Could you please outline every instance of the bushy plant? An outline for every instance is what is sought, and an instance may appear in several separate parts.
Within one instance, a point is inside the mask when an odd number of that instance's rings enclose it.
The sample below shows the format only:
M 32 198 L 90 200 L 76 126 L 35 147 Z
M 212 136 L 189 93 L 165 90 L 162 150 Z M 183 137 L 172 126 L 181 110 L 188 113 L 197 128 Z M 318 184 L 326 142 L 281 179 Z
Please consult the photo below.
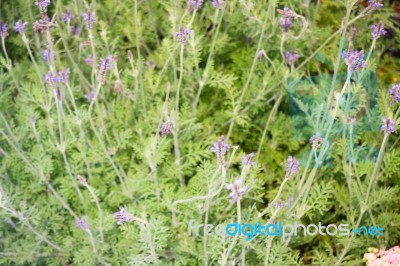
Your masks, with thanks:
M 390 19 L 391 4 L 383 5 L 380 0 L 356 1 L 273 1 L 259 0 L 166 1 L 111 0 L 77 1 L 48 0 L 26 1 L 0 1 L 1 66 L 0 71 L 0 264 L 5 265 L 359 265 L 364 264 L 363 257 L 371 247 L 387 250 L 400 243 L 400 180 L 399 137 L 396 129 L 400 113 L 399 61 L 390 56 L 387 48 L 398 44 L 398 37 Z M 259 236 L 251 238 L 212 234 L 190 235 L 190 224 L 193 219 L 199 224 L 259 223 L 347 224 L 352 228 L 379 226 L 384 229 L 382 236 L 351 235 Z

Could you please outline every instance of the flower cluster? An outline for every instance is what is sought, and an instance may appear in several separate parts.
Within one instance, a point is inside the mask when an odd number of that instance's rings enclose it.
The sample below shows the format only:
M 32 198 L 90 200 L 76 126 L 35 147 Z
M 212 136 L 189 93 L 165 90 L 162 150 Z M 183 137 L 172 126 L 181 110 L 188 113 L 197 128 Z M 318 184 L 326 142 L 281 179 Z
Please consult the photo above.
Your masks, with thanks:
M 290 52 L 285 52 L 285 62 L 288 64 L 293 66 L 296 61 L 300 58 L 300 55 L 297 53 L 296 53 L 294 49 Z
M 8 35 L 8 26 L 7 24 L 0 21 L 0 37 L 3 38 L 7 37 Z
M 371 34 L 373 39 L 376 39 L 380 37 L 380 36 L 384 36 L 387 33 L 385 29 L 384 28 L 384 24 L 381 22 L 376 25 L 370 25 L 371 30 L 372 30 Z
M 226 185 L 226 188 L 231 191 L 230 196 L 230 198 L 231 202 L 235 202 L 237 201 L 243 196 L 247 189 L 247 187 L 242 187 L 241 185 L 241 181 L 242 180 L 238 179 L 231 184 Z
M 396 121 L 393 119 L 391 119 L 383 117 L 382 120 L 382 124 L 380 129 L 383 133 L 387 134 L 394 133 L 396 130 Z
M 26 26 L 29 24 L 26 22 L 22 22 L 24 21 L 20 20 L 15 23 L 14 28 L 15 32 L 22 34 L 25 34 L 26 28 Z
M 287 7 L 286 7 L 282 10 L 278 10 L 278 12 L 281 16 L 279 19 L 280 26 L 284 32 L 287 32 L 292 25 L 293 24 L 292 20 L 295 16 L 296 14 L 291 10 Z
M 389 94 L 392 98 L 394 100 L 399 103 L 400 103 L 400 83 L 396 83 L 398 84 L 392 84 L 391 88 L 387 91 L 389 91 Z
M 368 249 L 368 253 L 364 254 L 364 258 L 367 262 L 367 266 L 393 266 L 400 265 L 400 248 L 399 246 L 395 246 L 387 250 L 383 249 L 379 250 L 375 248 L 370 248 Z
M 349 51 L 343 51 L 342 53 L 342 57 L 345 61 L 346 65 L 348 66 L 348 70 L 349 72 L 353 72 L 359 70 L 360 70 L 366 67 L 366 64 L 364 60 L 364 52 L 363 50 L 359 51 L 347 50 Z
M 286 177 L 287 179 L 291 177 L 297 173 L 299 169 L 300 161 L 295 159 L 291 156 L 289 156 L 287 160 L 286 167 L 285 179 Z
M 219 165 L 224 166 L 225 164 L 225 158 L 224 156 L 231 146 L 231 144 L 227 144 L 225 141 L 224 136 L 221 136 L 219 140 L 215 142 L 211 148 L 211 151 L 215 153 L 217 156 L 217 158 Z
M 84 230 L 85 230 L 89 229 L 89 225 L 86 217 L 84 215 L 81 219 L 77 219 L 76 218 L 75 223 L 77 227 L 78 228 Z
M 89 11 L 82 13 L 82 18 L 83 16 L 84 21 L 86 24 L 87 29 L 89 30 L 93 29 L 93 26 L 95 22 L 95 13 L 89 10 Z
M 132 221 L 132 217 L 133 218 L 131 214 L 127 213 L 123 207 L 121 207 L 119 212 L 115 212 L 113 215 L 113 218 L 116 220 L 118 225 L 122 225 L 124 223 Z
M 69 23 L 70 21 L 74 19 L 74 15 L 71 14 L 69 10 L 64 10 L 61 16 L 61 21 L 65 23 Z
M 168 120 L 162 124 L 160 129 L 161 135 L 165 136 L 166 135 L 170 134 L 172 132 L 173 126 L 172 122 L 169 120 Z
M 179 31 L 175 32 L 174 37 L 175 35 L 176 40 L 178 43 L 184 45 L 187 40 L 187 39 L 191 32 L 191 30 L 186 28 L 180 28 Z
M 70 71 L 68 67 L 66 70 L 58 72 L 58 75 L 56 75 L 49 71 L 45 76 L 45 80 L 52 88 L 56 88 L 58 83 L 62 82 L 63 83 L 68 83 L 69 79 Z

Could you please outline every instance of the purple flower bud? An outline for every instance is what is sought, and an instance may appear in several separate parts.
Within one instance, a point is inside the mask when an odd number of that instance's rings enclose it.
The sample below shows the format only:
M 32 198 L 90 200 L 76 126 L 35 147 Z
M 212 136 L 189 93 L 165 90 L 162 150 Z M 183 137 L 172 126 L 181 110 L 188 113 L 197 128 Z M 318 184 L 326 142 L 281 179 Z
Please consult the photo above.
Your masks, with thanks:
M 49 71 L 45 76 L 45 81 L 50 84 L 50 86 L 54 88 L 56 87 L 58 82 L 60 82 L 60 78 L 52 73 L 52 72 Z
M 70 69 L 68 68 L 63 71 L 59 71 L 59 78 L 60 82 L 67 83 L 68 83 L 69 79 L 70 71 Z
M 160 131 L 163 136 L 167 135 L 171 133 L 173 128 L 173 125 L 171 121 L 168 120 L 162 124 L 161 127 Z
M 348 70 L 349 72 L 353 72 L 364 68 L 366 67 L 366 64 L 364 60 L 364 51 L 362 50 L 360 51 L 343 51 L 342 53 L 342 57 L 345 61 L 346 65 L 348 66 Z
M 384 30 L 384 24 L 381 22 L 376 25 L 370 25 L 371 30 L 372 30 L 371 34 L 373 39 L 376 39 L 380 37 L 380 36 L 384 36 L 386 34 L 386 30 Z
M 285 62 L 288 64 L 293 66 L 296 61 L 300 58 L 300 55 L 297 53 L 296 53 L 294 49 L 290 52 L 285 52 Z
M 46 62 L 47 62 L 51 59 L 55 59 L 56 57 L 56 55 L 47 49 L 43 51 L 42 56 L 43 60 Z
M 275 202 L 271 203 L 271 205 L 277 209 L 282 209 L 282 208 L 290 206 L 293 203 L 294 199 L 292 195 L 291 197 L 290 197 L 288 202 L 284 202 L 280 200 L 279 200 Z
M 88 30 L 92 29 L 95 22 L 95 13 L 89 10 L 89 11 L 83 13 L 82 16 L 86 24 Z
M 40 1 L 36 1 L 35 4 L 37 6 L 42 10 L 47 10 L 47 8 L 50 4 L 50 0 L 42 0 Z
M 92 89 L 89 93 L 84 95 L 84 97 L 87 101 L 91 102 L 95 100 L 96 92 L 93 90 Z
M 400 103 L 400 83 L 396 83 L 398 84 L 392 84 L 391 88 L 387 91 L 389 91 L 389 94 L 392 98 L 393 99 L 398 103 Z
M 382 120 L 381 131 L 386 134 L 394 133 L 396 130 L 396 121 L 394 119 L 390 119 L 383 117 Z
M 85 59 L 85 63 L 91 65 L 93 64 L 93 60 L 92 56 L 90 56 Z
M 200 9 L 202 7 L 204 0 L 189 0 L 189 6 L 194 9 Z
M 108 55 L 106 59 L 100 59 L 100 64 L 98 76 L 98 81 L 100 84 L 104 84 L 105 79 L 106 71 L 112 69 L 114 60 L 113 56 L 110 55 L 109 57 Z
M 7 37 L 8 35 L 8 26 L 7 24 L 0 21 L 0 37 L 3 38 Z
M 119 212 L 117 212 L 113 214 L 113 218 L 117 220 L 117 224 L 119 225 L 123 225 L 121 224 L 131 221 L 133 217 L 132 216 L 132 215 L 126 212 L 124 208 L 121 207 Z
M 380 9 L 383 5 L 381 2 L 381 0 L 368 0 L 369 6 L 376 10 Z
M 254 152 L 253 152 L 249 154 L 244 157 L 243 156 L 242 163 L 243 165 L 248 166 L 255 166 L 256 164 L 256 162 L 253 162 L 251 161 L 254 156 Z
M 89 229 L 89 225 L 85 216 L 84 215 L 81 219 L 77 219 L 76 218 L 75 223 L 77 227 L 78 228 L 84 230 L 85 230 Z
M 214 8 L 219 8 L 224 4 L 224 0 L 212 0 L 211 3 Z
M 61 16 L 61 18 L 62 22 L 67 23 L 74 19 L 74 15 L 71 14 L 69 10 L 64 10 Z
M 22 34 L 25 34 L 26 28 L 26 26 L 29 24 L 26 22 L 22 22 L 24 21 L 20 20 L 15 23 L 14 28 L 15 32 Z
M 291 177 L 298 172 L 300 163 L 300 161 L 295 159 L 291 156 L 289 156 L 287 160 L 286 167 L 286 169 L 285 178 L 289 178 Z
M 186 41 L 188 36 L 190 35 L 191 31 L 190 29 L 184 28 L 180 28 L 180 30 L 174 34 L 177 42 L 178 42 L 178 43 L 183 45 Z
M 224 156 L 228 150 L 231 146 L 231 144 L 229 144 L 225 143 L 225 141 L 224 136 L 221 136 L 219 140 L 215 142 L 211 148 L 211 151 L 215 153 L 217 156 L 218 161 L 219 165 L 224 166 L 225 164 L 225 160 Z
M 226 188 L 230 190 L 231 191 L 230 196 L 231 203 L 232 202 L 236 202 L 237 201 L 243 196 L 247 189 L 247 187 L 242 187 L 241 185 L 241 181 L 242 180 L 238 179 L 234 181 L 234 183 L 226 185 Z
M 211 148 L 211 151 L 217 154 L 225 155 L 228 150 L 231 146 L 231 144 L 226 144 L 224 138 L 224 136 L 221 136 L 219 140 L 215 142 Z

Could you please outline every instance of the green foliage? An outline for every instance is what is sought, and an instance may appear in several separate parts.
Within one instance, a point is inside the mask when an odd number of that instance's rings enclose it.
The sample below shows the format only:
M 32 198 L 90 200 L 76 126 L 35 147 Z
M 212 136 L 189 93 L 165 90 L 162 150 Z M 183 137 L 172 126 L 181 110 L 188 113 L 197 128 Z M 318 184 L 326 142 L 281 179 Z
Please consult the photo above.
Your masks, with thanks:
M 381 117 L 398 118 L 398 104 L 390 100 L 387 87 L 398 80 L 399 61 L 390 56 L 400 37 L 377 39 L 368 58 L 366 70 L 351 74 L 346 87 L 347 67 L 339 55 L 350 46 L 351 26 L 355 25 L 357 32 L 353 41 L 354 48 L 369 53 L 372 44 L 369 24 L 382 20 L 386 25 L 391 26 L 389 6 L 365 16 L 358 16 L 365 7 L 355 1 L 227 1 L 217 10 L 207 0 L 199 10 L 190 9 L 187 1 L 154 1 L 120 0 L 74 1 L 52 0 L 47 12 L 52 22 L 50 29 L 33 32 L 34 22 L 44 15 L 33 1 L 0 1 L 0 21 L 9 24 L 9 36 L 1 38 L 0 71 L 0 265 L 359 265 L 363 264 L 362 257 L 369 247 L 387 248 L 400 243 L 399 222 L 400 150 L 398 132 L 385 136 L 379 132 Z M 188 236 L 189 222 L 194 219 L 199 224 L 257 223 L 348 224 L 352 228 L 364 225 L 379 225 L 385 229 L 382 237 L 313 235 L 285 237 L 257 236 L 248 242 L 244 238 L 213 235 Z M 280 10 L 287 6 L 296 13 L 292 26 L 285 34 L 280 27 Z M 209 148 L 222 136 L 232 146 L 224 156 L 225 165 Z M 232 202 L 227 186 L 240 179 L 246 190 L 238 202 Z M 52 85 L 44 79 L 47 73 L 55 74 L 70 68 L 69 81 Z M 287 158 L 291 155 L 300 160 L 300 171 L 285 179 Z M 93 28 L 89 33 L 81 13 L 93 10 L 97 16 Z M 98 81 L 101 74 L 100 59 L 106 59 L 110 54 L 113 58 L 111 68 L 104 73 L 104 84 Z M 13 23 L 21 19 L 29 22 L 25 37 L 13 31 Z M 175 34 L 182 28 L 192 29 L 184 44 L 177 43 Z M 124 207 L 131 221 L 119 225 L 114 214 Z M 285 53 L 295 48 L 300 57 L 292 66 L 285 61 Z M 317 134 L 325 140 L 318 149 L 311 150 L 309 139 Z M 61 16 L 66 9 L 76 16 L 70 23 L 62 23 Z M 255 166 L 245 166 L 241 159 L 253 151 Z M 88 229 L 77 228 L 75 221 L 87 217 Z M 45 62 L 42 54 L 47 48 L 56 56 Z M 352 115 L 358 119 L 355 124 L 346 123 L 343 118 Z M 92 65 L 85 62 L 89 56 L 96 60 Z M 75 35 L 70 32 L 76 25 L 80 32 Z M 343 99 L 335 98 L 344 89 Z M 287 203 L 283 208 L 276 207 L 278 203 Z M 336 101 L 340 115 L 334 112 Z

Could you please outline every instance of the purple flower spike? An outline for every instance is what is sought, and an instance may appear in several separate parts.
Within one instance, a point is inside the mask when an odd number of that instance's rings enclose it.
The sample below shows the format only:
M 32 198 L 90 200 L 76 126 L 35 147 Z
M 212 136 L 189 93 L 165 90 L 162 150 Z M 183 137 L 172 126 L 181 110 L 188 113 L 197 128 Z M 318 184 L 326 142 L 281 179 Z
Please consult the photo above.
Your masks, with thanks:
M 219 8 L 224 4 L 224 0 L 212 0 L 211 3 L 213 7 L 217 9 L 218 8 Z
M 213 144 L 212 148 L 211 146 L 211 151 L 217 154 L 225 155 L 228 150 L 231 146 L 231 144 L 226 144 L 224 138 L 224 136 L 221 136 L 219 140 Z
M 254 156 L 254 152 L 251 153 L 245 156 L 242 160 L 242 164 L 246 166 L 255 166 L 256 164 L 256 162 L 253 162 L 251 161 Z
M 200 9 L 202 7 L 204 0 L 189 0 L 189 6 L 193 9 Z
M 241 180 L 239 179 L 237 179 L 234 183 L 226 185 L 226 188 L 230 190 L 231 191 L 230 196 L 230 198 L 231 202 L 235 202 L 237 201 L 243 196 L 247 189 L 247 187 L 242 187 L 241 184 Z
M 224 156 L 228 150 L 231 146 L 231 144 L 229 144 L 225 143 L 225 141 L 224 136 L 221 136 L 219 140 L 215 142 L 211 148 L 211 151 L 215 153 L 217 156 L 218 161 L 219 165 L 224 166 L 225 164 L 225 160 Z
M 91 11 L 87 11 L 82 14 L 82 16 L 86 24 L 88 30 L 91 30 L 92 29 L 95 22 L 95 13 Z
M 285 62 L 288 64 L 293 66 L 295 63 L 300 57 L 301 56 L 297 53 L 296 53 L 294 49 L 290 52 L 285 52 Z
M 353 72 L 364 68 L 366 67 L 366 64 L 364 60 L 364 51 L 362 50 L 360 51 L 343 51 L 342 53 L 342 57 L 345 61 L 346 65 L 348 66 L 348 70 L 349 72 Z
M 77 227 L 78 228 L 84 230 L 85 230 L 89 229 L 89 225 L 87 221 L 87 219 L 84 215 L 81 219 L 77 219 L 76 218 L 75 223 Z
M 174 34 L 177 42 L 182 45 L 187 41 L 187 37 L 190 35 L 191 31 L 190 29 L 184 28 L 180 28 L 180 30 Z
M 279 18 L 280 26 L 284 32 L 287 32 L 291 27 L 293 23 L 292 20 L 295 16 L 295 13 L 292 11 L 287 7 L 286 7 L 282 10 L 278 10 L 278 12 L 281 16 L 281 18 Z
M 108 55 L 106 59 L 100 59 L 100 64 L 98 76 L 98 81 L 100 84 L 104 84 L 106 72 L 111 69 L 112 69 L 114 60 L 113 56 L 110 55 L 109 57 Z
M 291 156 L 289 156 L 287 160 L 286 167 L 286 169 L 285 178 L 289 178 L 291 177 L 298 172 L 300 163 L 300 161 L 295 159 Z
M 117 224 L 120 225 L 124 224 L 122 223 L 130 222 L 132 219 L 133 218 L 131 214 L 127 213 L 124 208 L 121 207 L 119 212 L 117 212 L 113 214 L 113 218 L 117 220 Z
M 62 22 L 67 23 L 74 19 L 74 15 L 71 14 L 69 10 L 64 10 L 64 11 L 61 16 L 61 18 Z
M 381 22 L 376 25 L 370 25 L 371 30 L 372 30 L 371 34 L 373 39 L 376 39 L 380 37 L 380 36 L 384 36 L 387 33 L 385 29 L 384 28 L 384 24 Z
M 386 134 L 394 133 L 396 130 L 396 121 L 394 119 L 390 119 L 383 117 L 382 120 L 381 131 Z
M 22 34 L 25 34 L 26 28 L 26 26 L 29 24 L 26 22 L 22 22 L 24 21 L 20 20 L 15 23 L 14 28 L 15 32 Z
M 0 37 L 3 38 L 7 37 L 8 35 L 8 26 L 7 24 L 0 21 Z
M 389 91 L 389 94 L 392 98 L 393 99 L 398 103 L 400 103 L 400 83 L 396 83 L 398 84 L 392 84 L 391 88 L 387 91 Z

